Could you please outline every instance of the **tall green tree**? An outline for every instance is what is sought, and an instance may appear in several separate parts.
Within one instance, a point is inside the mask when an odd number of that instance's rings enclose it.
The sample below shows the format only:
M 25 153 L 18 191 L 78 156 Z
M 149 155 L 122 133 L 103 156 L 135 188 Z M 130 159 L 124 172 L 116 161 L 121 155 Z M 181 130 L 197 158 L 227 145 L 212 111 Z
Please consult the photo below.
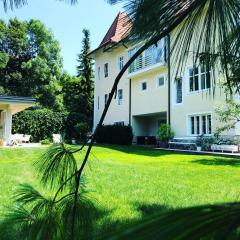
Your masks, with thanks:
M 78 60 L 77 60 L 79 64 L 77 67 L 77 78 L 79 78 L 79 84 L 81 96 L 81 102 L 79 106 L 78 107 L 78 111 L 82 113 L 85 113 L 86 115 L 89 119 L 91 121 L 93 113 L 93 91 L 94 87 L 93 76 L 93 65 L 92 58 L 88 55 L 91 49 L 90 48 L 90 34 L 89 30 L 85 29 L 83 29 L 83 33 L 82 48 L 81 52 L 78 56 Z
M 60 50 L 59 43 L 54 38 L 53 34 L 38 20 L 23 21 L 23 22 L 16 19 L 11 19 L 7 25 L 2 20 L 0 23 L 1 34 L 0 35 L 0 86 L 5 90 L 6 94 L 35 97 L 42 106 L 58 110 L 62 108 L 62 101 L 59 95 L 61 88 L 60 81 L 62 73 L 62 59 L 60 55 Z

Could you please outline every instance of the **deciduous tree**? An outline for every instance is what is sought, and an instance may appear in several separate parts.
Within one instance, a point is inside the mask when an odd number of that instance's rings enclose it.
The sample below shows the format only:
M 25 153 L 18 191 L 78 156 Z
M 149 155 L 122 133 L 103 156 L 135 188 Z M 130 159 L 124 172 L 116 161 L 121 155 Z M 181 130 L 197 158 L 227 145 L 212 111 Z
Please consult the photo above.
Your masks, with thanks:
M 2 20 L 0 23 L 1 34 L 0 35 L 0 76 L 1 80 L 0 84 L 7 94 L 31 97 L 35 97 L 41 105 L 57 110 L 62 109 L 62 101 L 59 97 L 60 89 L 61 91 L 60 81 L 62 73 L 62 59 L 60 55 L 60 50 L 59 43 L 54 38 L 53 34 L 38 20 L 31 20 L 22 22 L 16 19 L 11 19 L 7 25 Z

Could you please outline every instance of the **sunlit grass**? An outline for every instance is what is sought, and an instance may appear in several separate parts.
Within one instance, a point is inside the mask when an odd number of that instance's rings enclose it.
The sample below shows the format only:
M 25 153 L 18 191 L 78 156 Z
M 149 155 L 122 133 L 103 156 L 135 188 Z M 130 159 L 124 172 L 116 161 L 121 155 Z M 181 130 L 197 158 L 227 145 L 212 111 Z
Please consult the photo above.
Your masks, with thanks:
M 240 168 L 240 160 L 209 156 L 176 154 L 143 148 L 133 147 L 123 147 L 103 146 L 101 147 L 94 147 L 88 164 L 86 168 L 85 173 L 87 180 L 88 188 L 93 191 L 92 196 L 97 200 L 100 209 L 104 210 L 105 214 L 101 217 L 98 223 L 101 227 L 107 223 L 110 225 L 115 222 L 127 222 L 133 220 L 137 220 L 163 209 L 178 208 L 195 205 L 237 201 L 240 200 L 239 196 Z M 22 183 L 29 183 L 38 187 L 37 173 L 32 165 L 34 161 L 47 149 L 43 148 L 20 148 L 18 149 L 0 149 L 0 188 L 1 192 L 0 197 L 0 212 L 4 213 L 4 205 L 9 205 L 11 197 L 17 184 Z M 81 158 L 81 153 L 75 156 Z

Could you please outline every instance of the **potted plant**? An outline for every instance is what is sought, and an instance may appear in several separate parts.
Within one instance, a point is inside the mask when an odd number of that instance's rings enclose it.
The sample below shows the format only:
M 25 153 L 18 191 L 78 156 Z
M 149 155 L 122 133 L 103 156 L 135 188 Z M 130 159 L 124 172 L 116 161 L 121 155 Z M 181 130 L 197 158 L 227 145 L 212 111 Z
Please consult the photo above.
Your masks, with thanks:
M 198 152 L 202 151 L 203 140 L 203 136 L 201 136 L 203 135 L 199 136 L 196 138 L 196 142 L 197 150 Z
M 166 148 L 170 145 L 168 143 L 169 141 L 169 140 L 173 138 L 175 134 L 172 130 L 169 124 L 163 124 L 159 127 L 158 132 L 158 137 L 160 141 L 160 142 L 159 146 L 165 148 Z

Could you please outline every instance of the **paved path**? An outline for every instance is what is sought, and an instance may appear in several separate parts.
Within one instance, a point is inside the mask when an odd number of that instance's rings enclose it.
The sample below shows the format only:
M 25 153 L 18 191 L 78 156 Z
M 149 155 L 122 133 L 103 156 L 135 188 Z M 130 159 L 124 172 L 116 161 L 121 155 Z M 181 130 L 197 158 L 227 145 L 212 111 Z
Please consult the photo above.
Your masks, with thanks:
M 181 153 L 189 154 L 206 155 L 218 156 L 234 158 L 239 158 L 240 160 L 240 153 L 232 153 L 218 152 L 214 152 L 200 151 L 202 152 L 188 150 L 174 149 L 158 148 L 152 148 L 155 150 L 160 150 L 172 152 Z

